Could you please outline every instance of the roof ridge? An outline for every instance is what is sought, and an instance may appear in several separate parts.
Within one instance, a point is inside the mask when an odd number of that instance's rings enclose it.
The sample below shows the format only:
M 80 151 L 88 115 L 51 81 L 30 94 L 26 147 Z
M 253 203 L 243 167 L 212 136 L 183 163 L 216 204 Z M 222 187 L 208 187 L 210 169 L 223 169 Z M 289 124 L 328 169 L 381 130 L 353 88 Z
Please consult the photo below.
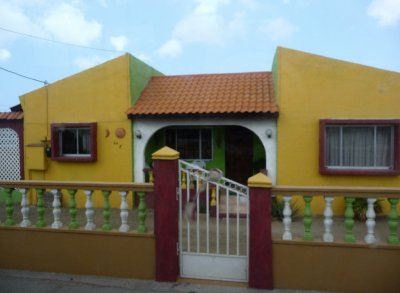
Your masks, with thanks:
M 242 72 L 222 73 L 211 73 L 191 74 L 185 74 L 171 75 L 155 76 L 151 77 L 154 78 L 158 78 L 156 79 L 163 78 L 172 78 L 177 77 L 175 78 L 181 77 L 206 76 L 219 76 L 230 75 L 228 76 L 235 75 L 241 75 L 260 74 L 262 73 L 267 74 L 272 74 L 272 71 L 252 71 L 248 72 Z

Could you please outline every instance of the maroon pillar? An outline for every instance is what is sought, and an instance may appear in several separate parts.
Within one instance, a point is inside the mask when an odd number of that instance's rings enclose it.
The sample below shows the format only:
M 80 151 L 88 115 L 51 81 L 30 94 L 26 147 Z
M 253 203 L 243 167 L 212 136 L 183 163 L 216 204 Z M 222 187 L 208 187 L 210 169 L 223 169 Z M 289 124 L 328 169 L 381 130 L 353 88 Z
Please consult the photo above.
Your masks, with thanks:
M 272 256 L 271 216 L 271 182 L 270 178 L 261 173 L 249 178 L 248 184 L 250 189 L 250 217 L 249 230 L 250 228 L 249 243 L 249 287 L 261 289 L 273 289 Z
M 153 154 L 154 169 L 154 230 L 156 238 L 156 281 L 162 281 L 175 282 L 179 274 L 179 257 L 177 252 L 178 236 L 178 202 L 176 194 L 178 185 L 178 163 L 179 153 L 174 150 L 165 147 Z

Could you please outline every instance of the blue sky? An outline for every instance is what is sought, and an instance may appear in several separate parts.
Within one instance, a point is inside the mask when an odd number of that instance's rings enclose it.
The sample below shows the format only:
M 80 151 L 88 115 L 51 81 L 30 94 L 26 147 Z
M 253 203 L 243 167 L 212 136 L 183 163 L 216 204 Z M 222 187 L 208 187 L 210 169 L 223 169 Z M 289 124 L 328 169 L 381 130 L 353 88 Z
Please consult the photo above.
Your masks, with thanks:
M 127 52 L 139 58 L 167 75 L 230 72 L 266 71 L 271 69 L 272 61 L 277 45 L 393 71 L 400 72 L 400 0 L 339 0 L 335 1 L 313 0 L 162 0 L 141 1 L 121 0 L 77 0 L 73 1 L 39 0 L 0 0 L 0 67 L 33 78 L 51 83 Z M 7 111 L 9 107 L 19 103 L 18 96 L 43 86 L 38 82 L 20 77 L 0 69 L 0 111 Z M 87 47 L 119 51 L 113 52 L 70 46 L 58 42 L 74 44 Z M 55 41 L 51 42 L 26 36 L 25 34 Z

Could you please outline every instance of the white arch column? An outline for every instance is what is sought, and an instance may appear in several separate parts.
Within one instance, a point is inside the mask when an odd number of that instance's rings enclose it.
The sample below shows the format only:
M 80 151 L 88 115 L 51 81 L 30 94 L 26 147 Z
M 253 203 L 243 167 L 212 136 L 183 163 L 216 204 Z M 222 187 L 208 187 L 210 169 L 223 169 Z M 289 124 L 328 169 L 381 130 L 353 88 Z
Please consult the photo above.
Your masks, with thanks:
M 276 182 L 276 118 L 266 118 L 262 117 L 250 118 L 230 118 L 224 119 L 218 118 L 176 119 L 178 118 L 153 118 L 149 119 L 143 118 L 134 118 L 132 130 L 133 132 L 133 160 L 134 182 L 144 182 L 144 176 L 143 169 L 145 166 L 145 150 L 150 138 L 159 130 L 165 127 L 172 126 L 242 126 L 252 131 L 259 138 L 263 145 L 266 152 L 266 167 L 272 180 L 274 185 Z

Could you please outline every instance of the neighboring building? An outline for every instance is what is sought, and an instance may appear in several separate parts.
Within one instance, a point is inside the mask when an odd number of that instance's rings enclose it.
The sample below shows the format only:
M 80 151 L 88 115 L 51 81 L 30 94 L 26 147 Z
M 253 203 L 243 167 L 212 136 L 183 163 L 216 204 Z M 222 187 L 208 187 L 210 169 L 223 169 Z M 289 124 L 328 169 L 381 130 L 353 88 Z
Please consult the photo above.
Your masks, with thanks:
M 20 180 L 24 179 L 24 173 L 23 169 L 24 164 L 23 133 L 23 113 L 20 105 L 11 108 L 11 112 L 0 112 L 0 180 Z M 6 196 L 0 189 L 0 202 L 5 202 Z M 13 201 L 19 201 L 20 197 L 18 193 L 13 193 Z
M 24 178 L 24 163 L 23 148 L 24 144 L 23 131 L 23 113 L 19 106 L 11 108 L 11 112 L 0 112 L 0 180 L 20 180 Z

